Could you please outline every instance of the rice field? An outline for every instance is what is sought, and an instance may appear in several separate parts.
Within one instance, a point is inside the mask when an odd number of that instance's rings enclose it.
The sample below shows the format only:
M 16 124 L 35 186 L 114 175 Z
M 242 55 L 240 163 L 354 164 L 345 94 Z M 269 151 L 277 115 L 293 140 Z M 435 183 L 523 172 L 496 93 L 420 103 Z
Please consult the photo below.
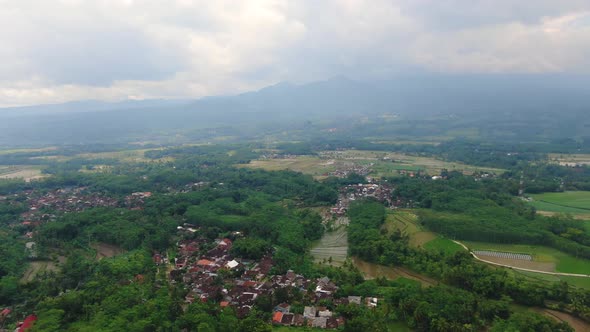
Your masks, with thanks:
M 529 268 L 547 271 L 550 263 L 554 265 L 554 272 L 572 273 L 579 274 L 590 274 L 590 260 L 579 258 L 549 247 L 535 245 L 517 244 L 502 244 L 464 241 L 463 243 L 473 251 L 490 251 L 512 253 L 527 254 L 532 257 L 532 261 L 521 260 L 515 259 L 511 259 L 509 265 L 525 268 Z M 493 261 L 488 257 L 481 257 L 483 259 Z M 537 269 L 532 263 L 538 263 Z M 497 258 L 501 260 L 506 258 Z
M 325 177 L 327 173 L 355 165 L 361 165 L 372 164 L 370 175 L 374 177 L 395 176 L 399 176 L 399 170 L 414 171 L 425 171 L 429 174 L 435 175 L 440 173 L 443 169 L 462 171 L 467 174 L 471 174 L 477 171 L 482 171 L 500 174 L 505 170 L 499 169 L 473 166 L 454 162 L 448 162 L 434 158 L 414 156 L 403 154 L 378 151 L 350 150 L 345 150 L 341 151 L 326 151 L 320 152 L 319 156 L 298 156 L 286 159 L 269 159 L 253 160 L 249 164 L 237 165 L 239 167 L 261 168 L 267 170 L 282 170 L 287 169 L 311 175 L 317 178 L 321 178 Z
M 498 258 L 514 259 L 521 260 L 532 261 L 532 256 L 528 254 L 524 254 L 505 252 L 492 251 L 484 250 L 476 250 L 472 252 L 478 256 L 500 257 Z
M 0 166 L 0 179 L 21 179 L 27 181 L 44 178 L 46 175 L 42 174 L 42 167 L 38 166 L 18 165 L 16 166 Z
M 590 154 L 566 154 L 552 153 L 548 155 L 549 161 L 555 163 L 565 166 L 578 164 L 581 165 L 590 165 Z
M 409 244 L 414 247 L 422 247 L 427 243 L 437 238 L 436 234 L 422 228 L 418 223 L 418 217 L 410 210 L 399 210 L 388 213 L 384 227 L 389 233 L 398 230 L 409 237 Z
M 347 258 L 348 250 L 348 240 L 346 227 L 340 226 L 335 230 L 324 234 L 322 238 L 312 245 L 310 252 L 313 257 L 315 262 L 329 264 L 335 266 L 341 266 Z
M 440 236 L 424 244 L 423 248 L 427 250 L 432 250 L 441 251 L 447 254 L 453 254 L 459 251 L 464 251 L 464 248 L 447 238 Z
M 538 195 L 531 195 L 533 204 L 538 204 L 538 209 L 557 212 L 581 212 L 590 213 L 590 191 L 567 191 L 565 192 L 536 194 Z
M 353 262 L 356 268 L 364 275 L 365 279 L 385 278 L 391 280 L 396 280 L 402 278 L 413 280 L 418 282 L 424 286 L 430 286 L 438 284 L 438 281 L 415 272 L 406 268 L 398 266 L 385 266 L 364 261 L 356 257 L 353 257 Z

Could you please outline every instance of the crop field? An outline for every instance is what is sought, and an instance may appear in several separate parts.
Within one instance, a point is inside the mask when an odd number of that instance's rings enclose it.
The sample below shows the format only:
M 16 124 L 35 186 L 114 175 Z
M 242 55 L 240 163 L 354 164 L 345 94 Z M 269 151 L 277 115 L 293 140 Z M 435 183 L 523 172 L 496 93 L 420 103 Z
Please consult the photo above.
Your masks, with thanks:
M 43 273 L 51 271 L 58 272 L 58 267 L 54 262 L 50 261 L 35 261 L 30 263 L 28 268 L 25 272 L 20 281 L 24 283 L 33 281 L 36 276 Z
M 24 283 L 33 281 L 36 276 L 43 273 L 48 272 L 55 272 L 59 271 L 59 264 L 62 264 L 66 262 L 66 258 L 63 256 L 59 256 L 57 265 L 54 261 L 36 261 L 30 262 L 27 269 L 20 280 L 20 281 Z
M 247 164 L 237 166 L 241 167 L 261 168 L 267 170 L 282 170 L 287 169 L 311 175 L 320 179 L 326 176 L 327 173 L 340 169 L 344 169 L 353 165 L 363 165 L 372 164 L 370 175 L 375 177 L 394 176 L 399 176 L 399 170 L 414 171 L 425 171 L 429 174 L 437 175 L 444 169 L 462 171 L 467 174 L 470 174 L 477 171 L 482 171 L 500 174 L 505 170 L 499 169 L 473 166 L 454 162 L 448 162 L 434 158 L 413 156 L 403 154 L 374 151 L 352 150 L 345 150 L 343 151 L 325 151 L 320 153 L 320 156 L 298 156 L 293 158 L 283 159 L 274 159 L 254 160 Z
M 480 256 L 497 257 L 499 258 L 514 259 L 532 261 L 532 256 L 528 254 L 515 253 L 499 252 L 497 251 L 479 250 L 472 252 L 478 256 L 479 257 Z
M 564 154 L 552 153 L 548 155 L 549 161 L 555 163 L 562 165 L 577 165 L 575 164 L 584 165 L 590 165 L 590 154 Z
M 517 267 L 537 269 L 538 270 L 547 270 L 548 266 L 547 263 L 555 265 L 554 271 L 558 272 L 582 274 L 590 274 L 590 260 L 575 257 L 555 249 L 543 246 L 514 244 L 501 244 L 477 242 L 471 242 L 465 241 L 464 243 L 472 250 L 484 250 L 504 252 L 527 254 L 532 255 L 533 261 L 517 260 L 510 260 L 510 264 Z M 530 263 L 539 263 L 538 268 L 534 268 Z M 492 261 L 491 257 L 481 257 L 483 259 Z
M 43 159 L 61 162 L 68 161 L 76 158 L 91 159 L 114 159 L 120 162 L 125 163 L 160 162 L 172 161 L 173 158 L 168 157 L 157 159 L 153 159 L 145 157 L 145 152 L 149 151 L 158 150 L 158 149 L 133 149 L 129 150 L 104 152 L 90 153 L 82 153 L 71 156 L 58 155 L 60 154 L 35 157 L 32 159 Z
M 45 177 L 41 171 L 41 167 L 37 166 L 32 166 L 22 165 L 20 166 L 0 166 L 0 179 L 23 179 L 26 181 L 28 181 Z
M 590 191 L 566 191 L 568 192 L 552 193 L 546 193 L 534 195 L 530 195 L 533 199 L 533 203 L 544 203 L 541 207 L 548 211 L 559 212 L 568 212 L 572 211 L 577 212 L 581 211 L 583 212 L 590 213 Z
M 325 262 L 334 266 L 341 266 L 347 258 L 348 250 L 348 240 L 346 227 L 342 226 L 331 232 L 326 232 L 321 239 L 316 242 L 311 248 L 310 252 L 316 262 Z
M 58 149 L 55 147 L 47 147 L 45 148 L 33 148 L 13 149 L 0 149 L 0 155 L 18 153 L 26 153 L 41 152 L 52 151 Z
M 171 161 L 172 158 L 151 159 L 145 157 L 145 152 L 157 149 L 139 149 L 137 150 L 129 150 L 109 152 L 92 153 L 88 153 L 80 154 L 76 155 L 77 158 L 98 159 L 115 159 L 121 162 L 127 162 L 131 163 L 140 162 L 165 161 Z
M 483 171 L 500 174 L 505 170 L 500 169 L 474 166 L 455 162 L 449 162 L 435 158 L 416 156 L 398 153 L 392 153 L 380 151 L 348 150 L 342 151 L 327 151 L 324 153 L 334 157 L 335 159 L 356 160 L 369 160 L 375 163 L 374 169 L 381 170 L 374 176 L 392 176 L 396 175 L 398 170 L 424 170 L 429 174 L 439 174 L 442 169 L 462 171 L 467 174 L 470 174 L 477 171 Z
M 286 169 L 311 175 L 320 178 L 329 172 L 337 170 L 338 168 L 347 167 L 347 164 L 352 164 L 344 161 L 324 160 L 314 156 L 299 156 L 295 158 L 285 159 L 252 160 L 249 164 L 243 165 L 239 165 L 239 167 L 243 167 L 260 168 L 271 171 L 282 170 L 286 170 Z
M 389 213 L 384 226 L 388 232 L 392 232 L 398 230 L 409 237 L 409 243 L 411 246 L 418 247 L 422 246 L 431 241 L 437 239 L 437 235 L 432 232 L 424 230 L 417 222 L 417 216 L 412 212 L 408 210 L 400 210 Z
M 438 282 L 431 278 L 424 276 L 406 268 L 398 266 L 387 266 L 366 262 L 353 256 L 353 263 L 365 277 L 365 279 L 374 279 L 383 277 L 390 280 L 396 280 L 403 278 L 413 280 L 418 282 L 424 286 L 430 286 L 438 284 Z
M 459 251 L 464 251 L 464 248 L 449 239 L 439 236 L 438 237 L 424 244 L 423 248 L 427 250 L 435 250 L 442 251 L 448 254 L 453 254 Z
M 505 270 L 511 274 L 524 277 L 529 280 L 538 282 L 547 283 L 553 283 L 563 281 L 565 281 L 574 286 L 586 289 L 590 289 L 590 278 L 575 277 L 569 276 L 558 276 L 546 274 L 530 272 L 526 271 L 521 271 L 510 269 Z

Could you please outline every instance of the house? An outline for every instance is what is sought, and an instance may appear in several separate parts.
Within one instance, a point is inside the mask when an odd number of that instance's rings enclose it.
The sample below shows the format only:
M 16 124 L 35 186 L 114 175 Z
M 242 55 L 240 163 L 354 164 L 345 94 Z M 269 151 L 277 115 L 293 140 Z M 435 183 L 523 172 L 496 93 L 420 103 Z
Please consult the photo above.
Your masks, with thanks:
M 232 269 L 238 266 L 239 264 L 240 263 L 235 260 L 232 260 L 228 262 L 227 261 L 226 266 L 227 268 Z
M 311 322 L 311 326 L 314 327 L 322 328 L 326 328 L 327 324 L 327 318 L 325 317 L 317 317 Z
M 197 265 L 200 266 L 210 266 L 214 264 L 215 263 L 211 261 L 206 259 L 201 259 L 197 261 Z
M 275 307 L 275 311 L 279 311 L 285 313 L 289 313 L 290 311 L 291 306 L 289 304 L 285 303 L 281 303 Z
M 339 319 L 332 317 L 328 317 L 326 321 L 326 328 L 331 329 L 335 329 L 339 327 L 338 320 Z
M 5 317 L 7 316 L 12 312 L 11 309 L 7 308 L 6 308 L 1 311 L 0 312 L 0 317 Z
M 365 300 L 365 302 L 366 306 L 371 307 L 373 308 L 377 306 L 378 299 L 373 297 L 367 297 Z
M 28 316 L 27 316 L 20 326 L 17 328 L 17 332 L 23 332 L 30 331 L 34 323 L 37 319 L 38 318 L 34 315 L 30 315 Z
M 353 304 L 361 305 L 361 300 L 362 300 L 360 296 L 348 296 L 348 301 L 350 304 L 355 303 Z
M 306 318 L 312 318 L 316 317 L 316 308 L 312 306 L 305 306 L 304 308 L 304 312 L 303 316 Z
M 283 313 L 282 319 L 281 320 L 281 324 L 284 325 L 288 326 L 292 325 L 294 317 L 294 314 L 288 313 Z
M 295 314 L 293 320 L 292 324 L 295 326 L 303 326 L 305 321 L 305 319 L 303 315 L 299 314 Z
M 321 317 L 332 317 L 332 313 L 329 309 L 325 308 L 318 308 L 318 316 Z
M 283 313 L 279 311 L 276 311 L 273 315 L 273 324 L 281 324 L 283 316 Z

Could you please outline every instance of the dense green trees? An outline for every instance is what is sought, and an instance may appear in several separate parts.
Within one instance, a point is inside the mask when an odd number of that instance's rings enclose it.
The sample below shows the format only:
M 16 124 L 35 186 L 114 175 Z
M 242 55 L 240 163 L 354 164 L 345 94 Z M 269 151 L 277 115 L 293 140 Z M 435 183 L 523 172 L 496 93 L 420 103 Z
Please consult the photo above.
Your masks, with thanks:
M 407 201 L 417 207 L 427 208 L 418 211 L 421 223 L 429 229 L 455 239 L 500 243 L 519 243 L 547 245 L 579 257 L 590 258 L 590 236 L 581 224 L 563 216 L 547 217 L 536 215 L 534 208 L 514 196 L 516 189 L 514 181 L 502 179 L 489 179 L 476 181 L 471 177 L 453 173 L 448 180 L 440 181 L 406 178 L 389 180 L 397 185 L 394 196 Z
M 419 330 L 470 331 L 490 323 L 497 318 L 506 318 L 509 314 L 508 305 L 511 301 L 532 306 L 544 306 L 547 300 L 561 301 L 563 305 L 572 308 L 576 302 L 572 298 L 579 292 L 569 287 L 550 287 L 526 281 L 508 274 L 503 270 L 494 269 L 480 263 L 476 263 L 467 252 L 458 252 L 452 255 L 438 253 L 410 247 L 406 238 L 394 237 L 389 238 L 379 231 L 384 219 L 384 207 L 376 202 L 355 202 L 349 209 L 350 224 L 349 229 L 349 247 L 350 253 L 369 261 L 386 265 L 403 265 L 425 274 L 435 277 L 451 287 L 441 286 L 430 287 L 425 290 L 408 288 L 404 291 L 391 294 L 389 301 L 399 309 L 401 317 Z M 581 291 L 583 295 L 576 295 L 586 306 L 590 305 L 590 292 Z

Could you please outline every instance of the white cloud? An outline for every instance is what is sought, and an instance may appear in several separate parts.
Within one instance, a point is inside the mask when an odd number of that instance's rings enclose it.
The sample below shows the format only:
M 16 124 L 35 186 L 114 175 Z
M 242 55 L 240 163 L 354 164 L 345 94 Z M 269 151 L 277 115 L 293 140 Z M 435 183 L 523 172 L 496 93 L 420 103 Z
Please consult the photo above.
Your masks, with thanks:
M 258 88 L 281 80 L 304 81 L 339 75 L 355 77 L 381 77 L 416 68 L 449 72 L 553 72 L 586 70 L 590 64 L 590 4 L 583 0 L 552 1 L 484 0 L 466 3 L 458 0 L 310 0 L 190 1 L 122 0 L 0 1 L 0 19 L 5 27 L 0 33 L 0 106 L 55 102 L 79 99 L 101 99 L 199 97 L 204 95 L 233 93 Z

